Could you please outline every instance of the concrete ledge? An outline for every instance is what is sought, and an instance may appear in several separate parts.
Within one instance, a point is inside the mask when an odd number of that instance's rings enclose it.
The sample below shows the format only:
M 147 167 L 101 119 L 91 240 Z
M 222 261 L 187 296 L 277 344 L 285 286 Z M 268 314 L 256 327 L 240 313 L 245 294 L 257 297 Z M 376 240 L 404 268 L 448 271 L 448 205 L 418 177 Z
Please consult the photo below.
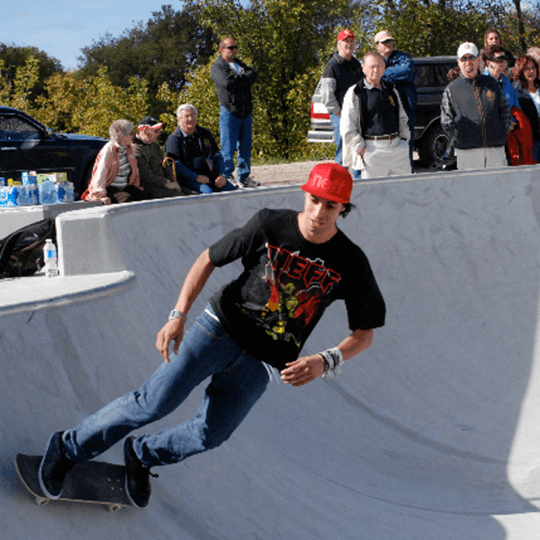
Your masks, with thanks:
M 133 272 L 123 271 L 124 272 L 106 273 L 94 275 L 48 278 L 42 272 L 30 277 L 0 280 L 0 317 L 5 315 L 73 304 L 79 302 L 84 302 L 120 292 L 127 289 L 135 283 L 135 276 Z

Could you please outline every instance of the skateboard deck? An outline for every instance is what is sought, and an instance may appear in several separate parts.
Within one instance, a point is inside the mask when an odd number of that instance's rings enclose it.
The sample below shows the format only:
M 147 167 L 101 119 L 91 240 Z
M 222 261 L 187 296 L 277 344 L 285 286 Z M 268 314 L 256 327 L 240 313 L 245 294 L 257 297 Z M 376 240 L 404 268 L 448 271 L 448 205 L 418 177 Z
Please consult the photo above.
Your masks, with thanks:
M 106 505 L 111 512 L 119 511 L 123 506 L 131 506 L 125 491 L 125 467 L 97 461 L 90 461 L 76 465 L 68 475 L 61 496 L 57 501 L 67 501 Z M 42 456 L 32 456 L 18 453 L 15 457 L 15 464 L 16 470 L 25 488 L 35 497 L 36 502 L 40 507 L 48 504 L 50 500 L 42 491 L 39 484 L 38 473 Z

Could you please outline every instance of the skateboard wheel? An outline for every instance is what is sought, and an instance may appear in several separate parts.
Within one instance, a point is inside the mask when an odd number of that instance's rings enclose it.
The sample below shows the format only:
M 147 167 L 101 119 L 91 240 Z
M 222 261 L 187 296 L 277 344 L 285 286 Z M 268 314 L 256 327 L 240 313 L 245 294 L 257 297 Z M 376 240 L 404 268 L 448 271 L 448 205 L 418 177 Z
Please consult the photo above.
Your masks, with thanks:
M 38 506 L 42 507 L 46 506 L 49 502 L 49 499 L 44 497 L 36 497 L 35 501 Z
M 115 513 L 119 511 L 121 509 L 121 505 L 113 504 L 109 505 L 108 504 L 108 508 L 109 512 Z

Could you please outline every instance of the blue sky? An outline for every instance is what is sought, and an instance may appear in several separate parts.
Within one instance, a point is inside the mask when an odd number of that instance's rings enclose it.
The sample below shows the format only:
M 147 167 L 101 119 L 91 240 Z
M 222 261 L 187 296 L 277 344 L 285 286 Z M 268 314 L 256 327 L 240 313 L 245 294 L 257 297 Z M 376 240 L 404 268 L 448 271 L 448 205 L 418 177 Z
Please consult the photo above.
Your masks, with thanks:
M 0 42 L 10 45 L 25 46 L 34 46 L 60 61 L 65 69 L 77 69 L 77 58 L 82 55 L 80 49 L 90 45 L 108 32 L 117 38 L 125 29 L 131 29 L 137 21 L 147 22 L 151 17 L 153 12 L 161 11 L 161 6 L 169 4 L 176 10 L 181 9 L 182 5 L 179 0 L 66 0 L 3 0 L 0 12 L 2 23 L 2 29 L 0 33 Z

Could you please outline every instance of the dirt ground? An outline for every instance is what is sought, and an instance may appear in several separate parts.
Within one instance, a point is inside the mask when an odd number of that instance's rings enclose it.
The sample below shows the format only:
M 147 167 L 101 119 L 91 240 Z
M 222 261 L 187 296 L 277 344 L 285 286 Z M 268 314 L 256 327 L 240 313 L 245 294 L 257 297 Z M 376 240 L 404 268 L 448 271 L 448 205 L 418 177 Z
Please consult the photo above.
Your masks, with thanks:
M 252 167 L 252 177 L 263 185 L 304 183 L 308 179 L 311 169 L 317 164 L 323 161 L 309 161 L 307 162 L 299 162 L 283 164 L 255 166 Z
M 317 163 L 322 163 L 325 161 L 309 161 L 305 162 L 299 162 L 283 164 L 252 166 L 252 177 L 263 185 L 304 183 L 308 178 L 311 170 Z M 429 168 L 422 167 L 418 160 L 418 157 L 415 153 L 415 173 L 430 172 Z

